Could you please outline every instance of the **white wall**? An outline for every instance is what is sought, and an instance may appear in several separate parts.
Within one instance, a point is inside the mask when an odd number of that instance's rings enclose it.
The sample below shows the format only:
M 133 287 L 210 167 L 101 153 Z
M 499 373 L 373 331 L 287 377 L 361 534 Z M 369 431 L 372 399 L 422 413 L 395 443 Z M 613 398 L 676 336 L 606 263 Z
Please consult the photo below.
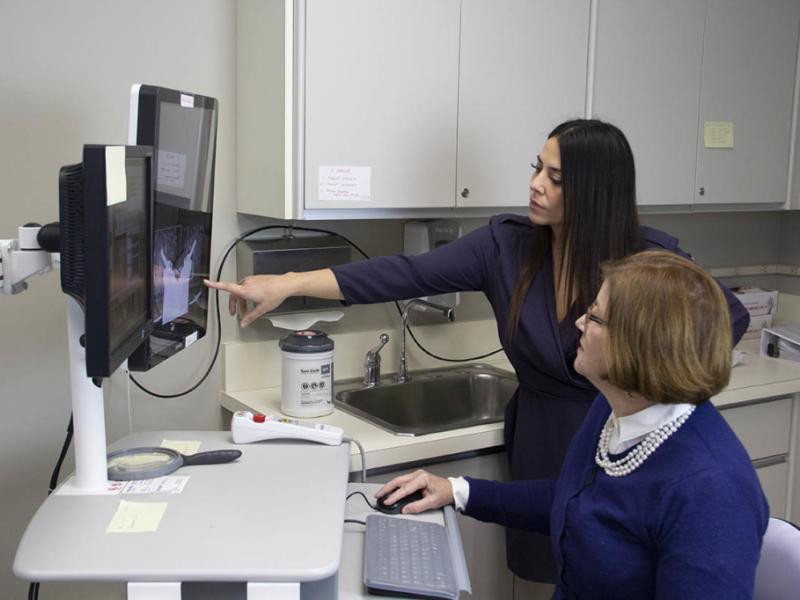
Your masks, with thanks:
M 0 0 L 0 238 L 16 237 L 16 226 L 29 221 L 47 222 L 58 220 L 57 174 L 59 166 L 80 161 L 83 143 L 126 143 L 130 84 L 140 82 L 173 87 L 217 97 L 220 102 L 213 249 L 215 255 L 238 230 L 234 216 L 235 106 L 235 0 L 140 0 L 127 2 L 106 0 Z M 69 407 L 64 298 L 55 273 L 31 279 L 29 292 L 11 297 L 0 297 L 0 401 L 4 415 L 0 422 L 0 532 L 0 599 L 24 598 L 28 587 L 13 576 L 11 569 L 17 543 L 29 519 L 46 494 L 48 480 L 62 442 L 70 411 Z M 218 429 L 221 421 L 218 401 L 219 373 L 216 369 L 204 385 L 187 399 L 157 400 L 132 391 L 132 421 L 134 429 Z M 155 390 L 175 392 L 194 382 L 210 358 L 210 340 L 205 339 L 164 367 L 140 377 Z M 109 441 L 129 432 L 128 399 L 124 378 L 116 377 L 106 398 Z M 119 586 L 88 590 L 80 585 L 43 585 L 40 598 L 120 598 Z

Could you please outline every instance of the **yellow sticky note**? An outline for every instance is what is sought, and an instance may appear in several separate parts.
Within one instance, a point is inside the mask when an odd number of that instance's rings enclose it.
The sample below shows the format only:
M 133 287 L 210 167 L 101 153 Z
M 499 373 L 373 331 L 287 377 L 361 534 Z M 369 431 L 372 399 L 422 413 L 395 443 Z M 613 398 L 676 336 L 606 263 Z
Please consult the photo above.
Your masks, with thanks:
M 733 122 L 726 122 L 706 121 L 704 124 L 704 144 L 705 148 L 734 148 Z
M 108 146 L 105 148 L 106 170 L 106 198 L 108 206 L 127 200 L 127 183 L 125 165 L 125 161 L 126 155 L 124 146 Z
M 196 453 L 200 447 L 201 441 L 168 440 L 164 438 L 161 443 L 161 447 L 173 449 L 182 454 L 190 455 Z
M 157 531 L 159 525 L 167 506 L 166 502 L 156 503 L 131 502 L 122 500 L 114 516 L 106 529 L 106 533 L 140 533 Z

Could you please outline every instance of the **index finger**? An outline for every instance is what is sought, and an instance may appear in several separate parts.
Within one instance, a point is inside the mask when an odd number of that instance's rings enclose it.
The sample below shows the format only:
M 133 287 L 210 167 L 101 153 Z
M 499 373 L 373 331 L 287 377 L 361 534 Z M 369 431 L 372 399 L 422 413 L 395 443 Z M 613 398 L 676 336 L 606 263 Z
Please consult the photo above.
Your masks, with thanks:
M 238 284 L 234 283 L 219 281 L 215 281 L 204 279 L 203 282 L 207 287 L 218 290 L 227 292 L 235 295 L 240 296 L 242 292 L 242 286 Z

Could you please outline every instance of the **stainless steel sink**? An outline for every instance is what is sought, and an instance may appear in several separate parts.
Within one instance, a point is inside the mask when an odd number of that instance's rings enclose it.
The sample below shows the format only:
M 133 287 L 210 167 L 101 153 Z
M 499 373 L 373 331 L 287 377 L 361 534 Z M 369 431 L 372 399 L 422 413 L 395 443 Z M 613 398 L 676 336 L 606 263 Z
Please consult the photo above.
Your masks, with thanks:
M 437 369 L 413 372 L 411 380 L 404 383 L 396 383 L 389 377 L 382 379 L 381 385 L 365 388 L 360 380 L 336 382 L 334 403 L 338 408 L 368 421 L 395 434 L 410 435 L 420 435 L 476 425 L 502 421 L 504 416 L 504 409 L 517 387 L 517 380 L 510 372 L 485 365 L 472 365 L 464 367 Z

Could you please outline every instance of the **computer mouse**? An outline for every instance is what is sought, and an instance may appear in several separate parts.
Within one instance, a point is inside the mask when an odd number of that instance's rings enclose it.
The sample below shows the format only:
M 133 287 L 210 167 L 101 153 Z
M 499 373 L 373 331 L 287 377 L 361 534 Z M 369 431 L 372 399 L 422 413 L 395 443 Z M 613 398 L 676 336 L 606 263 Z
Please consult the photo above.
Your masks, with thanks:
M 376 505 L 377 510 L 383 513 L 393 515 L 400 514 L 405 506 L 410 503 L 420 500 L 424 497 L 421 491 L 418 490 L 403 497 L 396 502 L 388 505 L 384 504 L 384 501 L 388 496 L 377 500 Z

